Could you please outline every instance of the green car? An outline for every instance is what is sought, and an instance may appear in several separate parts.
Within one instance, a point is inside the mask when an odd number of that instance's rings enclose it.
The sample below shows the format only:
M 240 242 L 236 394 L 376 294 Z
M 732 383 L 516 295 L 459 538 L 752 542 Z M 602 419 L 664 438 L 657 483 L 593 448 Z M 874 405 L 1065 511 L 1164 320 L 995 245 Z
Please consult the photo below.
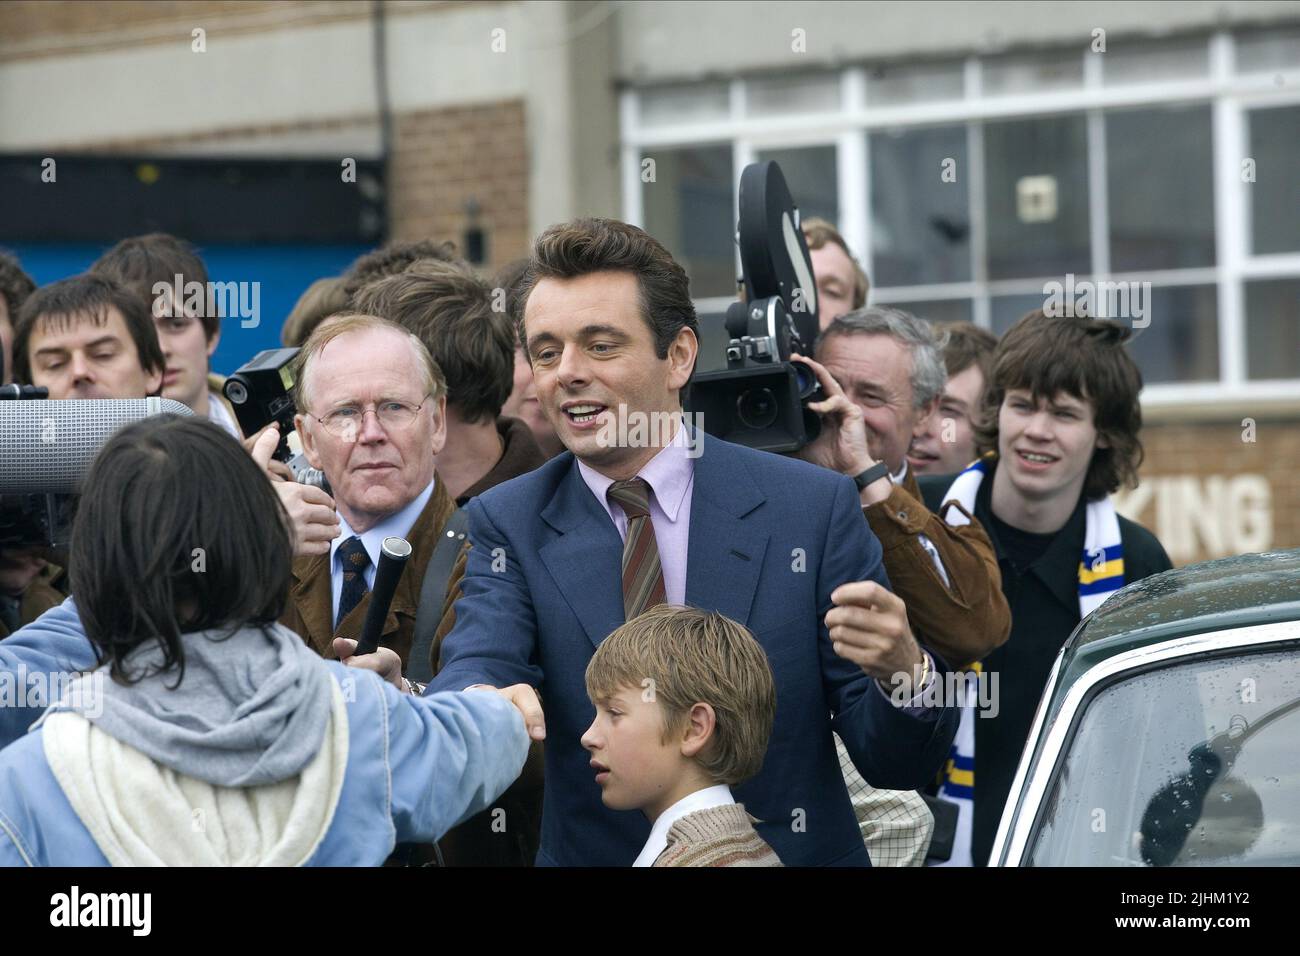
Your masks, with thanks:
M 1121 589 L 1079 625 L 1058 656 L 1041 700 L 994 843 L 990 864 L 1008 866 L 1300 865 L 1300 549 L 1217 560 L 1159 574 Z

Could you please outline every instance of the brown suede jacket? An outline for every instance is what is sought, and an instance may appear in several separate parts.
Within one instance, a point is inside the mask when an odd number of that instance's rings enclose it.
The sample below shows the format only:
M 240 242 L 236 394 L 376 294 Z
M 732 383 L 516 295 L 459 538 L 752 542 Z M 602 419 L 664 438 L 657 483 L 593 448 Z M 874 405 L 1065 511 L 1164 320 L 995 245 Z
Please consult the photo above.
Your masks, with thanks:
M 925 507 L 914 473 L 909 469 L 902 483 L 893 487 L 888 499 L 863 508 L 865 518 L 881 543 L 885 568 L 894 592 L 904 600 L 916 639 L 941 656 L 951 667 L 960 668 L 979 660 L 1007 641 L 1011 627 L 1011 615 L 1001 587 L 1000 570 L 991 540 L 977 520 L 955 529 Z M 938 551 L 951 585 L 947 587 L 936 569 L 932 557 L 919 541 L 921 534 L 930 540 Z
M 327 659 L 336 659 L 332 645 L 334 637 L 359 639 L 371 597 L 369 591 L 334 630 L 329 552 L 296 559 L 293 564 L 293 581 L 288 604 L 280 622 L 298 633 L 310 646 Z M 381 644 L 397 652 L 405 671 L 414 637 L 415 621 L 423 579 L 436 542 L 455 507 L 441 480 L 435 479 L 434 491 L 406 537 L 413 551 L 398 582 L 382 632 Z M 446 614 L 435 636 L 434 647 L 438 646 L 452 619 Z

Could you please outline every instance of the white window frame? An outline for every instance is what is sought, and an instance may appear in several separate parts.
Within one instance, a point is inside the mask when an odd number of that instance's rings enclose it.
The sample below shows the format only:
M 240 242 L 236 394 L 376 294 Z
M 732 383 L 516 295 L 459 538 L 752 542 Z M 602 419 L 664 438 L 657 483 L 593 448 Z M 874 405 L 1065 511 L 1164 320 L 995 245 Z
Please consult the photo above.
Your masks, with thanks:
M 836 145 L 840 230 L 871 276 L 869 134 L 887 128 L 963 124 L 967 129 L 967 160 L 972 232 L 972 278 L 969 282 L 872 289 L 872 301 L 970 299 L 975 324 L 991 329 L 991 299 L 1000 295 L 1042 293 L 1043 283 L 1060 277 L 989 281 L 986 270 L 982 133 L 984 121 L 1082 114 L 1088 126 L 1091 279 L 1151 281 L 1152 286 L 1216 284 L 1217 295 L 1219 381 L 1151 384 L 1143 391 L 1143 404 L 1154 407 L 1230 400 L 1295 401 L 1299 379 L 1249 381 L 1246 376 L 1245 282 L 1261 278 L 1300 278 L 1300 253 L 1252 255 L 1247 184 L 1240 179 L 1241 159 L 1247 155 L 1249 113 L 1255 109 L 1300 104 L 1300 68 L 1236 74 L 1233 35 L 1223 30 L 1207 36 L 1209 69 L 1206 76 L 1111 86 L 1102 84 L 1103 55 L 1083 50 L 1083 84 L 1075 89 L 996 96 L 982 95 L 982 59 L 973 56 L 963 59 L 964 95 L 959 99 L 870 107 L 866 95 L 867 73 L 863 65 L 840 69 L 841 109 L 833 114 L 746 117 L 746 79 L 731 79 L 728 116 L 707 121 L 647 127 L 639 119 L 640 90 L 628 89 L 621 94 L 620 115 L 624 219 L 644 225 L 639 160 L 646 150 L 731 143 L 736 188 L 741 170 L 761 149 L 819 145 Z M 1110 273 L 1104 115 L 1107 109 L 1192 103 L 1206 103 L 1211 109 L 1216 261 L 1211 268 Z M 724 311 L 730 297 L 713 297 L 696 301 L 701 312 Z

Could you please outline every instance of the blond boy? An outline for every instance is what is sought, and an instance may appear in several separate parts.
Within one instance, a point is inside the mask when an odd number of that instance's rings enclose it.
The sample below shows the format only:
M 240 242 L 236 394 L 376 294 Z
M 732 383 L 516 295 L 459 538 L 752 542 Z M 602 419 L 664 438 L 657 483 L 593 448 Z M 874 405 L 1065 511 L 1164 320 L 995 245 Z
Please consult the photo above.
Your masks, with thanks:
M 586 687 L 597 717 L 582 737 L 605 806 L 619 810 L 641 810 L 652 824 L 651 835 L 633 866 L 780 866 L 782 862 L 752 826 L 755 821 L 733 797 L 730 788 L 756 775 L 762 765 L 776 709 L 775 687 L 765 651 L 744 627 L 716 612 L 660 604 L 618 628 L 598 647 L 586 670 Z

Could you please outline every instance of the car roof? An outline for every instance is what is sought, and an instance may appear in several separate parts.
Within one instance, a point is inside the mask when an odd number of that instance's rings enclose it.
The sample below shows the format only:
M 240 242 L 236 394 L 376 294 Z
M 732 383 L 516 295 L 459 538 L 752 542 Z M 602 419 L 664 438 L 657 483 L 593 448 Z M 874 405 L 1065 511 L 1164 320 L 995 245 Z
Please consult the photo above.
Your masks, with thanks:
M 1124 586 L 1082 623 L 1067 643 L 1058 692 L 1064 692 L 1083 672 L 1110 657 L 1156 643 L 1209 632 L 1284 621 L 1300 621 L 1300 549 L 1222 558 L 1164 572 Z

